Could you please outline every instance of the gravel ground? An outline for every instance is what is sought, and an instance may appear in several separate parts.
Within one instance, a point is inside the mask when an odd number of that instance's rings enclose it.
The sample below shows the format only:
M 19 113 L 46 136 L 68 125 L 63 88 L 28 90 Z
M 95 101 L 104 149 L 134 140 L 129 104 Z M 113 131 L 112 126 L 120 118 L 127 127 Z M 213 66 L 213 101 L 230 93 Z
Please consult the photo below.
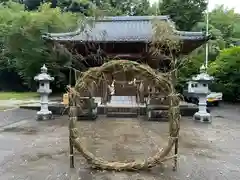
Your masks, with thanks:
M 75 161 L 76 169 L 69 169 L 68 130 L 68 122 L 67 117 L 58 117 L 54 120 L 46 122 L 38 122 L 32 119 L 27 120 L 23 123 L 14 126 L 2 127 L 0 134 L 0 180 L 66 180 L 90 180 L 94 179 L 99 180 L 181 180 L 189 179 L 200 180 L 240 180 L 240 122 L 239 118 L 240 112 L 240 106 L 234 105 L 223 105 L 212 110 L 213 120 L 212 124 L 204 124 L 193 122 L 191 118 L 182 118 L 181 123 L 179 153 L 179 164 L 177 172 L 172 172 L 172 161 L 168 161 L 163 165 L 154 168 L 149 171 L 131 172 L 111 172 L 91 170 L 85 160 L 76 151 Z M 140 160 L 153 155 L 157 150 L 165 145 L 168 134 L 168 124 L 165 122 L 148 122 L 141 119 L 113 119 L 103 117 L 94 122 L 90 121 L 82 121 L 78 123 L 79 128 L 82 141 L 87 148 L 94 154 L 107 160 L 115 160 L 120 161 L 137 159 L 135 160 Z

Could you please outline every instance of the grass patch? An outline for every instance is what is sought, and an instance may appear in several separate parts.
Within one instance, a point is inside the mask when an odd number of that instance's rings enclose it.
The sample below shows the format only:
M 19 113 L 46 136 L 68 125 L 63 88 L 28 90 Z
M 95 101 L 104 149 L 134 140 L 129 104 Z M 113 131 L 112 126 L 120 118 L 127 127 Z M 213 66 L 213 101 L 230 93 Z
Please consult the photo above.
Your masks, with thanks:
M 15 107 L 11 107 L 7 106 L 9 107 L 1 106 L 0 107 L 0 111 L 2 111 L 14 108 Z
M 36 92 L 0 92 L 0 100 L 8 100 L 12 99 L 21 100 L 34 99 L 39 97 L 39 94 Z

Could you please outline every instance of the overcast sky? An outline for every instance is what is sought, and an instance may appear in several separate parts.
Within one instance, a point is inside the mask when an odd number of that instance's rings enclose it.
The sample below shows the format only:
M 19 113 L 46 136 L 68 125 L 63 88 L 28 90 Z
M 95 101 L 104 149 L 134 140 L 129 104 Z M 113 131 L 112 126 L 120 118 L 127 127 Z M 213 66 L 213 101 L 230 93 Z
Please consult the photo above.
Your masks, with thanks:
M 212 10 L 216 5 L 220 5 L 222 4 L 226 7 L 230 8 L 234 8 L 236 12 L 239 12 L 240 14 L 240 0 L 209 0 L 209 10 Z M 151 3 L 159 1 L 157 0 L 150 0 Z

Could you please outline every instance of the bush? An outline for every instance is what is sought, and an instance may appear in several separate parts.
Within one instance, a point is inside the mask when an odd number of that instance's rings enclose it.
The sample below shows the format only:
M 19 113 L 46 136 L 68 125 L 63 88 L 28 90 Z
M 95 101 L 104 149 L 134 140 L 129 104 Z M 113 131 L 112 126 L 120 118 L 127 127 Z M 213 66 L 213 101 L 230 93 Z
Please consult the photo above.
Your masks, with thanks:
M 209 71 L 209 73 L 215 77 L 216 79 L 214 85 L 213 83 L 213 88 L 214 90 L 223 92 L 224 98 L 224 100 L 233 101 L 239 101 L 240 99 L 240 46 L 236 47 L 234 47 L 226 49 L 222 51 L 214 62 L 210 64 Z

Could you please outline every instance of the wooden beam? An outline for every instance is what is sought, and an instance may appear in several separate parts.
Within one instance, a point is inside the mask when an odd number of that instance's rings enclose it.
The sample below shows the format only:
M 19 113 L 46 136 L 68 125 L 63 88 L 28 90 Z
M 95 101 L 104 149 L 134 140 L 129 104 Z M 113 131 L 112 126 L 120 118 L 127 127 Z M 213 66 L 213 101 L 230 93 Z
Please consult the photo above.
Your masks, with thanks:
M 136 59 L 143 59 L 144 57 L 142 53 L 107 53 L 107 56 L 111 58 L 118 59 L 131 59 L 129 60 Z

